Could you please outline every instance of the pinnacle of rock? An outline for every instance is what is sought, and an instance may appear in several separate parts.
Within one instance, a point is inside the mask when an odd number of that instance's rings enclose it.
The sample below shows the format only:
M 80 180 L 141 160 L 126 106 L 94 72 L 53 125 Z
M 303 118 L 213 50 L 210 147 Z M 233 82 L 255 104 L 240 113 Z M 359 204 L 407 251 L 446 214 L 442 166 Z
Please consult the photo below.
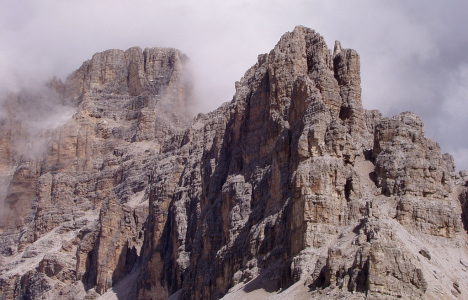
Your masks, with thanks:
M 442 153 L 438 144 L 425 136 L 423 121 L 415 113 L 405 112 L 387 119 L 380 112 L 364 110 L 361 99 L 360 57 L 355 50 L 343 48 L 337 40 L 332 53 L 321 35 L 309 28 L 298 26 L 291 32 L 285 33 L 270 52 L 262 55 L 237 84 L 233 100 L 214 111 L 189 120 L 185 113 L 190 92 L 186 74 L 186 56 L 176 49 L 165 48 L 110 50 L 96 54 L 68 77 L 64 83 L 54 80 L 48 85 L 58 102 L 72 107 L 75 112 L 57 126 L 30 133 L 21 112 L 27 108 L 25 95 L 11 95 L 7 116 L 0 123 L 0 196 L 4 209 L 0 221 L 0 290 L 2 299 L 195 299 L 439 299 L 453 295 L 461 299 L 466 293 L 467 232 L 463 225 L 468 207 L 468 175 L 455 173 L 453 157 Z M 36 149 L 26 160 L 23 145 Z
M 341 50 L 342 50 L 340 41 L 335 41 L 333 53 L 335 55 L 341 52 Z

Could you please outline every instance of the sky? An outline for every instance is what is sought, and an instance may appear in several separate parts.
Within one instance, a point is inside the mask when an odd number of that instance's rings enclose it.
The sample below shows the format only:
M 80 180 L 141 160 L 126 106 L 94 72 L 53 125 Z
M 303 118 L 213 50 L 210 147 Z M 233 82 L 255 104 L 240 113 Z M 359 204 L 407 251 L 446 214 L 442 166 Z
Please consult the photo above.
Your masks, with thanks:
M 402 0 L 287 0 L 216 1 L 208 0 L 174 0 L 170 1 L 144 0 L 0 0 L 0 93 L 14 92 L 56 76 L 63 80 L 94 54 L 109 49 L 127 49 L 134 46 L 147 47 L 163 46 L 177 48 L 190 57 L 195 80 L 195 95 L 199 112 L 207 112 L 232 99 L 235 90 L 234 83 L 240 79 L 248 68 L 256 63 L 258 54 L 269 52 L 285 32 L 293 30 L 297 24 L 314 29 L 324 37 L 331 49 L 335 40 L 340 40 L 343 47 L 356 49 L 361 58 L 362 96 L 364 108 L 380 110 L 386 116 L 390 117 L 404 111 L 412 111 L 418 114 L 425 123 L 426 135 L 439 143 L 444 151 L 454 155 L 458 170 L 468 169 L 468 142 L 466 131 L 468 124 L 468 1 Z

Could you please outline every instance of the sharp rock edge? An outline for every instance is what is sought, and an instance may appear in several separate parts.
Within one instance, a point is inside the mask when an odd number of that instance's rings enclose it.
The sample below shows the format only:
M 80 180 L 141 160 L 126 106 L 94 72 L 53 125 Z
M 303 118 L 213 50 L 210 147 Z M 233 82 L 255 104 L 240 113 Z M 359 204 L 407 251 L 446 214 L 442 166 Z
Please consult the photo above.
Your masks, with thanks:
M 0 196 L 2 208 L 0 219 L 0 299 L 351 299 L 461 299 L 467 296 L 468 265 L 466 219 L 468 193 L 466 172 L 456 173 L 453 157 L 442 153 L 437 143 L 425 137 L 423 123 L 417 115 L 408 112 L 386 119 L 377 111 L 364 110 L 361 100 L 359 53 L 336 42 L 333 53 L 318 32 L 299 26 L 283 36 L 271 52 L 259 56 L 257 62 L 236 85 L 234 99 L 211 113 L 198 115 L 193 121 L 187 115 L 192 80 L 187 74 L 187 57 L 178 50 L 165 48 L 110 50 L 96 54 L 63 82 L 56 79 L 49 82 L 47 90 L 9 95 L 2 105 L 5 112 L 0 122 Z M 37 111 L 36 100 L 54 98 L 55 107 L 68 108 Z M 54 120 L 54 126 L 37 126 L 43 118 Z

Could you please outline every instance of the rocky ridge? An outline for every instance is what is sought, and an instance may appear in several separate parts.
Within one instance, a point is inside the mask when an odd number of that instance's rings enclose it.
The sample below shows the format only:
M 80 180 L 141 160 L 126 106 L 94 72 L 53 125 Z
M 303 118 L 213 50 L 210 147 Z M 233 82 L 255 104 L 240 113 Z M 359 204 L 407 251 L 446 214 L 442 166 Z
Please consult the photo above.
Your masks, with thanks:
M 0 234 L 0 299 L 98 299 L 267 299 L 396 299 L 462 299 L 466 293 L 468 259 L 465 220 L 468 195 L 467 172 L 456 173 L 453 157 L 442 153 L 438 144 L 424 136 L 423 123 L 417 115 L 407 112 L 387 119 L 377 111 L 367 111 L 362 107 L 359 56 L 355 50 L 342 48 L 337 41 L 332 53 L 319 33 L 300 26 L 284 35 L 270 53 L 259 55 L 257 63 L 237 82 L 234 99 L 209 114 L 200 114 L 191 122 L 184 113 L 190 94 L 190 82 L 184 67 L 187 58 L 177 50 L 164 48 L 112 50 L 96 54 L 64 82 L 54 81 L 49 84 L 59 102 L 75 108 L 75 114 L 63 124 L 32 135 L 15 109 L 28 99 L 23 95 L 11 96 L 8 117 L 0 122 L 0 168 L 5 210 L 16 215 L 14 219 L 3 216 Z M 36 139 L 41 136 L 46 146 L 40 154 L 28 155 L 14 143 Z

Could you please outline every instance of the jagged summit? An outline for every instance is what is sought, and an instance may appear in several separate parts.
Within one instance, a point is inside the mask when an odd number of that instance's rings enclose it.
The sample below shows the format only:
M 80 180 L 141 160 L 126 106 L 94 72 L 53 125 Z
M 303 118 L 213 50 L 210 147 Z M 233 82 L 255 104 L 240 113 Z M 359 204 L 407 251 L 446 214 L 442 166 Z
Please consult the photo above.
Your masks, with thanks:
M 433 299 L 463 297 L 468 291 L 462 283 L 468 280 L 467 233 L 463 226 L 468 192 L 466 174 L 456 174 L 452 156 L 441 153 L 438 144 L 425 137 L 422 121 L 415 114 L 406 112 L 392 118 L 384 118 L 379 112 L 362 109 L 359 56 L 355 50 L 343 48 L 336 41 L 333 53 L 315 30 L 299 26 L 284 35 L 270 53 L 261 55 L 236 86 L 234 99 L 212 112 L 189 121 L 182 115 L 188 91 L 184 75 L 184 57 L 178 50 L 166 48 L 111 50 L 96 54 L 60 86 L 59 94 L 77 105 L 77 111 L 71 120 L 47 135 L 47 149 L 34 160 L 22 160 L 13 150 L 6 152 L 16 129 L 12 122 L 0 122 L 1 159 L 6 206 L 23 216 L 15 227 L 1 227 L 0 287 L 3 299 L 30 298 L 95 299 L 101 297 L 120 299 L 314 299 Z
M 333 53 L 334 55 L 339 53 L 339 51 L 340 53 L 342 49 L 341 47 L 341 43 L 339 41 L 335 41 Z

